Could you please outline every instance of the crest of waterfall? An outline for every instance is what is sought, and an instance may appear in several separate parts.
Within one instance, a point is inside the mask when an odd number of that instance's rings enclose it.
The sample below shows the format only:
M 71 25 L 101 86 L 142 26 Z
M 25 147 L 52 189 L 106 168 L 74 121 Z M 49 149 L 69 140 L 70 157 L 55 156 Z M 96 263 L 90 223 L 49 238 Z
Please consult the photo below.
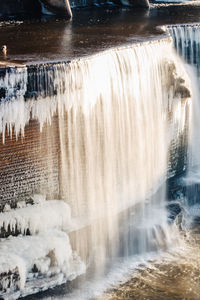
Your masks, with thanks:
M 89 262 L 93 259 L 98 266 L 103 267 L 107 258 L 113 258 L 120 255 L 140 254 L 153 250 L 165 249 L 172 242 L 167 223 L 167 215 L 165 207 L 165 183 L 167 176 L 172 176 L 174 171 L 173 165 L 170 161 L 178 148 L 180 136 L 184 134 L 189 116 L 191 92 L 190 80 L 181 62 L 174 52 L 171 38 L 157 41 L 144 43 L 113 49 L 85 58 L 65 63 L 55 64 L 51 69 L 40 71 L 35 79 L 34 96 L 29 93 L 31 75 L 28 69 L 22 71 L 20 81 L 27 87 L 22 89 L 20 95 L 14 94 L 16 100 L 3 98 L 0 105 L 1 119 L 0 131 L 6 144 L 6 133 L 10 133 L 14 130 L 16 136 L 23 135 L 30 120 L 34 119 L 39 122 L 41 131 L 48 123 L 48 137 L 53 138 L 56 126 L 58 135 L 59 153 L 59 197 L 70 205 L 72 216 L 72 242 L 74 247 L 83 259 Z M 9 71 L 10 78 L 15 77 L 15 71 Z M 56 122 L 51 121 L 55 116 Z

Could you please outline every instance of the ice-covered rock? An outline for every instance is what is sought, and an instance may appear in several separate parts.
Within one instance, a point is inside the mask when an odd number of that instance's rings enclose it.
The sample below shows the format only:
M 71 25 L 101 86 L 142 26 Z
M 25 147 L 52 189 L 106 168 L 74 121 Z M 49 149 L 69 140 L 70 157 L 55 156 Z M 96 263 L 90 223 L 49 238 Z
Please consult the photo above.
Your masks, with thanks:
M 43 231 L 53 229 L 57 229 L 61 230 L 68 231 L 71 225 L 71 213 L 70 208 L 66 202 L 59 200 L 43 201 L 39 201 L 37 196 L 37 204 L 28 206 L 7 211 L 0 213 L 0 222 L 1 234 L 4 236 L 11 234 L 16 235 L 17 233 L 26 234 L 27 232 L 32 235 L 39 233 Z
M 34 236 L 26 236 L 10 237 L 6 239 L 2 239 L 0 242 L 0 274 L 5 274 L 12 273 L 12 270 L 17 270 L 19 275 L 17 283 L 16 285 L 16 280 L 8 283 L 9 279 L 5 282 L 5 277 L 0 279 L 0 285 L 4 284 L 4 288 L 0 293 L 1 296 L 14 290 L 24 294 L 26 289 L 26 282 L 30 282 L 38 278 L 50 278 L 60 274 L 61 278 L 59 276 L 61 283 L 75 279 L 79 275 L 85 272 L 85 265 L 76 253 L 72 251 L 69 239 L 67 233 L 57 230 L 52 230 L 50 231 L 46 231 Z M 48 279 L 46 282 L 46 288 L 43 281 L 43 290 L 49 288 L 53 284 Z

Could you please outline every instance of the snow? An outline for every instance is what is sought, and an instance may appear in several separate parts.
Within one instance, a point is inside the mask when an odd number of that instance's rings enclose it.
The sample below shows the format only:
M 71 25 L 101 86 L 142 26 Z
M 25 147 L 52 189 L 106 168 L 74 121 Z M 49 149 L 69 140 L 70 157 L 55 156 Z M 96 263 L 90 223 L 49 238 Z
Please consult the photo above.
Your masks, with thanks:
M 0 227 L 7 231 L 9 227 L 14 231 L 17 229 L 20 233 L 25 234 L 28 228 L 31 235 L 39 233 L 48 230 L 53 229 L 57 229 L 61 230 L 68 231 L 71 225 L 71 214 L 70 207 L 64 202 L 60 200 L 42 201 L 41 202 L 41 198 L 35 196 L 35 201 L 37 198 L 38 204 L 28 206 L 0 213 Z
M 15 237 L 11 236 L 0 239 L 0 274 L 11 272 L 12 273 L 16 272 L 19 273 L 19 282 L 5 276 L 1 279 L 1 283 L 6 291 L 3 295 L 8 299 L 17 299 L 18 297 L 34 293 L 40 290 L 45 290 L 49 288 L 73 279 L 86 272 L 86 267 L 76 252 L 73 252 L 67 232 L 71 231 L 72 224 L 70 207 L 64 202 L 60 200 L 54 200 L 46 201 L 44 196 L 35 194 L 32 198 L 35 204 L 26 206 L 25 202 L 19 203 L 18 208 L 13 210 L 7 207 L 3 213 L 0 213 L 0 227 L 7 231 L 9 228 L 14 231 L 17 229 L 22 235 Z M 23 236 L 22 234 L 26 234 L 28 228 L 31 236 Z
M 11 271 L 17 268 L 20 276 L 19 289 L 22 290 L 25 288 L 25 284 L 28 278 L 40 276 L 42 275 L 48 277 L 62 273 L 63 275 L 63 280 L 72 280 L 81 274 L 85 272 L 86 267 L 77 254 L 73 253 L 67 233 L 57 230 L 52 230 L 50 231 L 46 231 L 34 236 L 26 236 L 10 237 L 6 239 L 2 239 L 0 243 L 0 273 Z

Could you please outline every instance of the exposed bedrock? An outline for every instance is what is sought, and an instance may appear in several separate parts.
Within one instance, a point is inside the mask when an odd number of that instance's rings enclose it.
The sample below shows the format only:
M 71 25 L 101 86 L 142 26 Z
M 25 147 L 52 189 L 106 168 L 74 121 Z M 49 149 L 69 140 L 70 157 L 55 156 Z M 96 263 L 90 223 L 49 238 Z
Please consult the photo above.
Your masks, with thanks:
M 42 2 L 45 8 L 55 14 L 68 17 L 71 18 L 72 16 L 72 14 L 70 4 L 68 0 L 42 0 Z

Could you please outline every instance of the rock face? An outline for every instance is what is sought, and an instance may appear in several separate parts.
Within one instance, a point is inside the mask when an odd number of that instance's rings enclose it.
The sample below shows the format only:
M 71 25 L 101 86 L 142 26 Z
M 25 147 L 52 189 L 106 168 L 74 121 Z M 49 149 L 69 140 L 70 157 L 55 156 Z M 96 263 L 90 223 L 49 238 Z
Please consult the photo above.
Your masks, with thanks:
M 72 16 L 71 8 L 69 3 L 68 0 L 42 0 L 42 2 L 45 8 L 50 11 L 58 15 L 66 16 L 67 17 L 71 18 Z

